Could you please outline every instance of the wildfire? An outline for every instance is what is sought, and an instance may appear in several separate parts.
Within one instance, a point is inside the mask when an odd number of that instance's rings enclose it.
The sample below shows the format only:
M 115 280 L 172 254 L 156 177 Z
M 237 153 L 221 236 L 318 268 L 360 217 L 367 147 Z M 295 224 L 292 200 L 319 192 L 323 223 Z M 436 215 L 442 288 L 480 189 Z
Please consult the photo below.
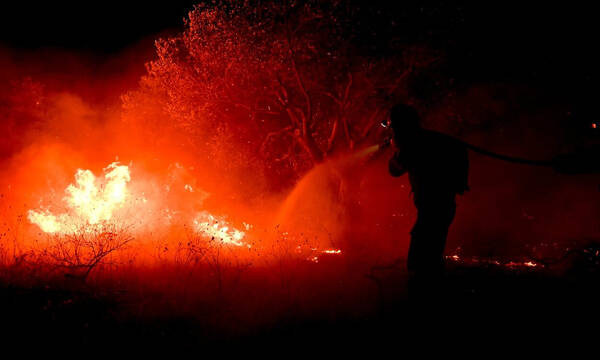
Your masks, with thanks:
M 59 215 L 52 214 L 48 209 L 39 211 L 33 210 L 28 210 L 28 219 L 33 223 L 39 226 L 45 233 L 56 233 L 63 234 L 75 232 L 80 226 L 95 225 L 111 219 L 114 211 L 123 205 L 128 195 L 127 184 L 131 179 L 128 166 L 121 165 L 116 161 L 104 168 L 104 179 L 99 179 L 89 170 L 77 169 L 75 176 L 75 184 L 71 184 L 65 189 L 66 195 L 63 199 L 69 211 Z
M 249 233 L 254 227 L 249 224 L 233 225 L 226 216 L 213 214 L 205 210 L 199 211 L 188 206 L 190 202 L 201 204 L 206 195 L 199 186 L 191 185 L 186 181 L 174 181 L 169 174 L 166 186 L 159 177 L 154 177 L 138 179 L 143 173 L 132 175 L 129 166 L 114 162 L 103 169 L 102 175 L 95 175 L 91 170 L 79 169 L 74 173 L 74 182 L 65 188 L 65 196 L 60 200 L 64 207 L 63 212 L 58 212 L 49 207 L 28 210 L 28 218 L 31 223 L 36 225 L 44 232 L 50 234 L 65 235 L 94 232 L 106 225 L 119 225 L 128 227 L 128 231 L 135 231 L 141 239 L 146 239 L 157 231 L 167 231 L 174 236 L 179 236 L 177 226 L 190 227 L 194 235 L 209 241 L 234 248 L 259 250 L 263 244 L 250 241 Z M 342 256 L 342 249 L 297 245 L 296 252 L 298 256 L 313 262 L 319 262 L 321 257 Z M 287 239 L 287 231 L 282 235 Z
M 343 252 L 339 249 L 329 249 L 327 250 L 323 250 L 320 252 L 327 254 L 340 254 Z
M 525 261 L 501 261 L 497 259 L 490 258 L 486 258 L 470 257 L 464 258 L 456 254 L 449 256 L 444 257 L 456 263 L 468 264 L 481 265 L 491 265 L 503 267 L 511 269 L 524 268 L 533 268 L 538 267 L 541 265 L 531 260 Z
M 160 199 L 147 199 L 142 192 L 136 194 L 128 186 L 131 180 L 130 170 L 128 166 L 114 162 L 103 169 L 105 174 L 101 177 L 95 176 L 91 170 L 78 169 L 75 174 L 75 182 L 67 186 L 65 190 L 66 195 L 62 200 L 66 206 L 67 212 L 59 214 L 54 214 L 48 209 L 28 210 L 28 218 L 30 222 L 38 226 L 43 232 L 53 234 L 71 234 L 80 231 L 92 231 L 95 225 L 116 221 L 117 211 L 128 206 L 134 216 L 141 216 L 145 222 L 151 222 L 157 219 L 150 216 L 144 218 L 142 214 L 151 213 L 152 204 L 161 204 Z M 192 221 L 194 230 L 197 234 L 230 245 L 251 247 L 242 240 L 247 236 L 245 232 L 232 227 L 223 219 L 204 211 L 193 217 L 178 211 L 167 208 L 161 212 L 164 216 L 165 224 L 169 223 L 173 216 L 179 217 L 184 221 Z M 187 184 L 182 188 L 187 192 L 195 192 L 191 185 Z M 250 225 L 245 224 L 246 231 L 250 229 Z
M 321 249 L 312 247 L 307 249 L 301 245 L 297 245 L 295 249 L 296 253 L 301 254 L 309 254 L 305 259 L 315 263 L 319 263 L 320 258 L 320 254 L 329 255 L 342 255 L 342 249 Z
M 225 244 L 229 244 L 237 246 L 242 246 L 246 245 L 249 249 L 251 244 L 246 244 L 242 241 L 245 236 L 245 232 L 230 227 L 223 219 L 219 219 L 208 213 L 204 212 L 195 217 L 197 218 L 193 220 L 195 231 L 213 240 L 218 240 Z M 247 231 L 251 227 L 246 224 Z

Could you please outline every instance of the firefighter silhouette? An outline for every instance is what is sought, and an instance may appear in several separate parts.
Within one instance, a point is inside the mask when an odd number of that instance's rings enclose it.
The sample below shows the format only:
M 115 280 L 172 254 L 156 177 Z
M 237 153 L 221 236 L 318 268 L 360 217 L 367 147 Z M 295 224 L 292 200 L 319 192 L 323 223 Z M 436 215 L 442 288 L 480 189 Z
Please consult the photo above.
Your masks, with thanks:
M 413 195 L 414 204 L 417 210 L 417 219 L 411 231 L 411 238 L 407 262 L 407 266 L 412 278 L 438 278 L 442 273 L 444 264 L 443 253 L 449 228 L 455 216 L 456 204 L 455 199 L 457 194 L 461 195 L 468 190 L 468 179 L 469 165 L 467 147 L 461 141 L 440 133 L 423 129 L 420 125 L 420 119 L 415 109 L 402 103 L 392 108 L 386 124 L 393 130 L 393 144 L 396 150 L 389 162 L 389 173 L 396 177 L 408 173 Z
M 444 268 L 443 254 L 449 228 L 454 218 L 456 209 L 456 194 L 461 195 L 469 189 L 468 182 L 469 165 L 468 150 L 493 158 L 513 163 L 534 166 L 551 167 L 557 172 L 567 174 L 600 174 L 600 144 L 591 145 L 573 152 L 559 155 L 549 160 L 535 160 L 498 154 L 441 133 L 424 129 L 420 125 L 420 118 L 415 109 L 405 104 L 398 104 L 391 109 L 390 116 L 381 124 L 385 127 L 390 127 L 393 131 L 392 142 L 396 150 L 389 162 L 389 173 L 396 177 L 408 173 L 413 195 L 414 204 L 417 210 L 417 219 L 411 231 L 411 239 L 407 261 L 407 267 L 415 288 L 421 289 L 422 285 L 428 286 L 433 281 L 439 280 Z M 386 142 L 379 148 L 385 148 L 390 142 Z

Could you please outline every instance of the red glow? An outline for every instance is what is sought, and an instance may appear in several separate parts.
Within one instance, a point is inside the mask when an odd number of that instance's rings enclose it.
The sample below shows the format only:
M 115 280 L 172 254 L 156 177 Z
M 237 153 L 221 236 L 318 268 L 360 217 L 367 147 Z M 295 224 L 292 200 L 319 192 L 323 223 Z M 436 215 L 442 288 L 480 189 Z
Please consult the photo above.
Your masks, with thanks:
M 129 283 L 135 295 L 177 312 L 194 311 L 201 302 L 211 302 L 253 315 L 256 308 L 282 313 L 309 298 L 319 306 L 367 308 L 376 304 L 375 286 L 364 276 L 375 266 L 404 263 L 416 214 L 407 177 L 391 178 L 386 164 L 393 150 L 377 146 L 387 135 L 380 125 L 391 104 L 410 98 L 412 71 L 418 81 L 429 79 L 425 70 L 442 60 L 421 45 L 384 58 L 362 57 L 352 44 L 337 37 L 345 23 L 323 14 L 324 8 L 312 14 L 309 1 L 305 12 L 289 23 L 298 27 L 290 41 L 288 23 L 282 30 L 280 20 L 252 22 L 259 12 L 248 18 L 235 4 L 230 11 L 199 6 L 191 12 L 184 32 L 170 39 L 159 40 L 152 56 L 130 55 L 114 61 L 112 77 L 96 74 L 96 66 L 63 54 L 55 55 L 53 63 L 64 63 L 67 75 L 59 76 L 43 62 L 0 66 L 0 85 L 4 140 L 0 145 L 0 218 L 0 265 L 25 274 L 33 273 L 60 279 L 72 274 L 116 287 Z M 473 254 L 501 254 L 496 257 L 450 255 L 448 262 L 538 271 L 544 264 L 514 255 L 523 252 L 523 244 L 540 242 L 544 239 L 585 239 L 592 231 L 586 224 L 597 224 L 598 202 L 590 202 L 588 191 L 573 187 L 568 178 L 550 184 L 548 172 L 490 161 L 472 156 L 472 192 L 458 199 L 458 210 L 448 236 L 448 251 L 464 245 Z M 499 144 L 514 140 L 516 153 L 528 154 L 518 146 L 542 139 L 507 123 L 498 128 L 481 121 L 498 118 L 514 105 L 514 98 L 502 103 L 497 94 L 512 93 L 475 87 L 428 107 L 427 124 L 468 136 L 475 129 L 506 129 L 506 137 L 474 132 L 475 143 Z M 276 4 L 264 12 L 284 11 Z M 149 297 L 157 292 L 169 299 Z M 456 107 L 453 114 L 444 101 Z M 330 300 L 344 298 L 344 304 Z

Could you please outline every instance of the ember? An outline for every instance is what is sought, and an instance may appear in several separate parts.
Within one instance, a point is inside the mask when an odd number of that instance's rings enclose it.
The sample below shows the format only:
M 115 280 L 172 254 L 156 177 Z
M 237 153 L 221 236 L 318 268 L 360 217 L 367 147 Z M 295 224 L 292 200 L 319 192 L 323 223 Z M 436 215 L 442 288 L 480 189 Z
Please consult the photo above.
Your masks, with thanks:
M 445 258 L 450 261 L 456 264 L 471 266 L 479 266 L 484 265 L 491 266 L 489 265 L 495 266 L 502 267 L 510 269 L 543 267 L 536 262 L 529 260 L 518 261 L 510 260 L 503 260 L 495 258 L 485 258 L 473 256 L 469 257 L 462 257 L 456 254 L 453 255 L 447 256 Z

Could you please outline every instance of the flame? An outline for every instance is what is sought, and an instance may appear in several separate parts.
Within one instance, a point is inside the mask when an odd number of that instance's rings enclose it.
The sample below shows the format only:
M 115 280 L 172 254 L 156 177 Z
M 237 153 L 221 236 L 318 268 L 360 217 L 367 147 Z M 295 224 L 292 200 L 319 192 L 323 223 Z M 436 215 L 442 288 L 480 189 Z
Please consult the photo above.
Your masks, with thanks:
M 470 264 L 481 264 L 494 265 L 503 267 L 511 269 L 518 268 L 526 267 L 533 268 L 541 265 L 531 260 L 525 261 L 515 261 L 511 260 L 502 262 L 496 259 L 472 257 L 464 258 L 456 254 L 449 256 L 445 256 L 446 259 L 453 261 L 457 263 Z
M 341 249 L 326 249 L 328 250 L 323 250 L 320 252 L 327 254 L 340 254 L 342 253 Z
M 71 184 L 65 189 L 66 195 L 63 199 L 68 209 L 67 213 L 55 215 L 48 210 L 28 210 L 28 219 L 33 223 L 39 226 L 41 230 L 47 233 L 57 233 L 61 234 L 74 233 L 81 225 L 95 225 L 109 220 L 113 217 L 113 212 L 123 205 L 128 195 L 127 184 L 131 179 L 128 166 L 121 165 L 116 161 L 104 168 L 104 179 L 100 180 L 89 170 L 77 169 L 75 176 L 75 184 Z
M 312 247 L 307 249 L 301 245 L 297 245 L 295 249 L 296 253 L 301 254 L 306 254 L 308 251 L 308 256 L 304 259 L 318 264 L 320 259 L 319 254 L 334 255 L 342 255 L 342 249 L 321 249 Z
M 193 221 L 195 230 L 203 236 L 214 240 L 218 240 L 223 243 L 238 246 L 242 246 L 246 245 L 249 249 L 251 244 L 245 244 L 243 240 L 246 234 L 244 232 L 234 228 L 231 228 L 225 220 L 217 218 L 206 212 L 202 212 Z M 249 228 L 248 224 L 245 228 Z
M 78 169 L 75 174 L 75 182 L 65 189 L 66 196 L 62 199 L 68 211 L 57 215 L 46 209 L 28 211 L 28 219 L 46 233 L 57 234 L 71 234 L 81 230 L 85 231 L 92 230 L 94 225 L 114 221 L 115 212 L 124 206 L 128 198 L 132 195 L 127 186 L 131 180 L 130 171 L 128 166 L 114 162 L 105 168 L 103 178 L 98 178 L 89 170 Z M 218 218 L 207 212 L 201 212 L 192 220 L 195 232 L 212 240 L 217 240 L 225 244 L 251 247 L 242 240 L 247 236 L 245 232 L 232 227 L 222 218 Z M 148 200 L 140 195 L 141 202 L 129 202 L 129 206 L 141 206 L 134 209 L 137 214 L 144 213 Z M 174 214 L 186 217 L 178 211 L 170 211 L 167 207 L 166 211 L 168 220 Z M 190 192 L 194 192 L 194 187 L 185 183 L 184 190 Z M 248 224 L 244 224 L 247 231 L 252 227 Z M 155 203 L 159 203 L 158 199 L 152 199 Z M 139 196 L 133 196 L 134 200 Z
M 158 178 L 142 179 L 132 179 L 129 166 L 114 162 L 103 169 L 104 174 L 96 176 L 91 170 L 77 169 L 74 175 L 74 182 L 65 188 L 65 196 L 61 199 L 66 208 L 62 213 L 52 212 L 48 208 L 32 209 L 28 210 L 28 219 L 45 233 L 63 235 L 92 232 L 99 226 L 114 224 L 117 220 L 122 221 L 119 225 L 135 225 L 135 232 L 147 235 L 160 227 L 177 235 L 177 231 L 173 226 L 189 224 L 194 234 L 215 243 L 238 248 L 254 249 L 256 244 L 250 242 L 248 234 L 254 226 L 244 223 L 238 227 L 228 222 L 226 216 L 217 216 L 205 210 L 199 212 L 188 208 L 170 208 L 174 204 L 169 196 L 185 195 L 188 200 L 192 193 L 201 198 L 206 196 L 200 188 L 187 182 L 164 185 Z M 299 257 L 310 256 L 311 261 L 318 262 L 321 256 L 334 256 L 342 254 L 342 250 L 335 248 L 310 247 L 298 246 L 297 250 Z M 167 193 L 152 190 L 167 188 Z M 181 193 L 173 194 L 177 188 Z

